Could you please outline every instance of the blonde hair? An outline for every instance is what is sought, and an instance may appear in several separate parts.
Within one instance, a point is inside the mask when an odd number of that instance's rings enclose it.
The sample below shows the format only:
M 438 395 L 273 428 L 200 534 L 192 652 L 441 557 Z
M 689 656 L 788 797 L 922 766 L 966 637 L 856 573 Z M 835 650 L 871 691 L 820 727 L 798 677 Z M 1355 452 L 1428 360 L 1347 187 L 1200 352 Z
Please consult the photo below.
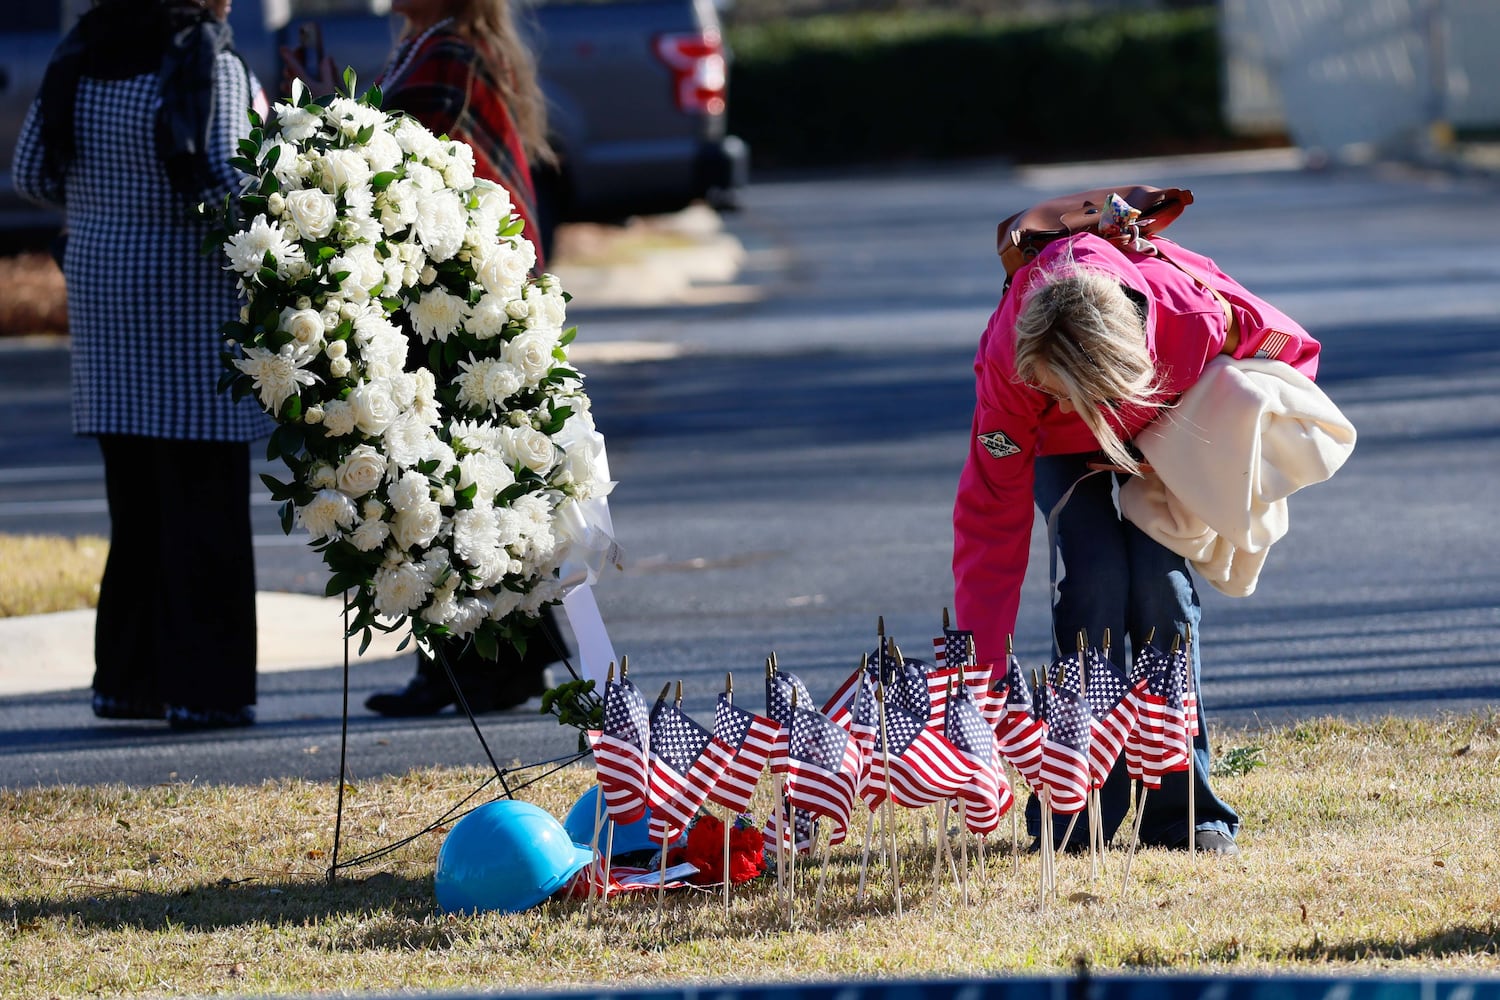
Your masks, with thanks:
M 455 22 L 456 30 L 473 42 L 497 88 L 529 160 L 549 164 L 557 162 L 547 137 L 547 106 L 538 78 L 536 60 L 518 29 L 509 0 L 450 0 L 448 10 Z
M 1147 341 L 1143 317 L 1116 277 L 1105 272 L 1068 263 L 1040 275 L 1028 291 L 1015 323 L 1015 374 L 1019 380 L 1035 387 L 1044 375 L 1062 390 L 1112 462 L 1132 472 L 1139 472 L 1139 464 L 1108 417 L 1112 411 L 1153 406 L 1159 379 Z

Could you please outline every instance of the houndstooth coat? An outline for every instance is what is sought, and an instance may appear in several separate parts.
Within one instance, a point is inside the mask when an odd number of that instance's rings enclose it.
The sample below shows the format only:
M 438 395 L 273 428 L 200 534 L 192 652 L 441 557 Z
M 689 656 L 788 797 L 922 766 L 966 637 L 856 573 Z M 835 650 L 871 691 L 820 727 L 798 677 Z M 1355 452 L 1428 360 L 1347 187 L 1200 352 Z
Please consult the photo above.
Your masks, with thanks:
M 222 371 L 220 325 L 237 317 L 240 307 L 234 276 L 224 269 L 221 255 L 199 253 L 209 227 L 191 213 L 194 200 L 174 192 L 158 159 L 154 139 L 156 74 L 118 80 L 80 79 L 75 108 L 76 153 L 60 182 L 45 172 L 39 99 L 32 104 L 18 142 L 13 169 L 15 184 L 23 196 L 64 209 L 68 236 L 63 265 L 71 334 L 73 428 L 80 435 L 116 434 L 192 440 L 248 441 L 268 433 L 273 425 L 251 398 L 235 402 L 215 389 Z M 260 87 L 236 54 L 225 51 L 216 56 L 214 102 L 207 149 L 215 187 L 202 195 L 211 205 L 239 186 L 241 176 L 226 162 L 250 127 L 246 113 Z

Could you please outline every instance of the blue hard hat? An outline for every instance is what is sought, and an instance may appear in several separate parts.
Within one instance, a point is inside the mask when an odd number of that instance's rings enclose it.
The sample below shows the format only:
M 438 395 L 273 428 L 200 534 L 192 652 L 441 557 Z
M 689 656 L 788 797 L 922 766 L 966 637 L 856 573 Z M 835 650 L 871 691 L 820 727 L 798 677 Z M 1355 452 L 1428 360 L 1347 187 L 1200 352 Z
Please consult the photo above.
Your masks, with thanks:
M 505 798 L 486 804 L 467 814 L 452 827 L 439 850 L 434 878 L 437 902 L 444 912 L 519 912 L 538 905 L 563 886 L 594 858 L 591 849 L 574 843 L 554 817 L 534 804 Z
M 600 805 L 598 815 L 604 819 L 597 844 L 601 857 L 608 844 L 614 856 L 659 848 L 660 844 L 652 841 L 648 827 L 651 813 L 648 807 L 642 818 L 627 825 L 617 825 L 608 819 L 608 813 Z M 572 806 L 563 822 L 563 826 L 573 841 L 583 845 L 593 843 L 596 809 L 601 788 L 596 784 L 586 791 Z M 614 829 L 613 843 L 609 842 L 608 835 L 612 825 Z

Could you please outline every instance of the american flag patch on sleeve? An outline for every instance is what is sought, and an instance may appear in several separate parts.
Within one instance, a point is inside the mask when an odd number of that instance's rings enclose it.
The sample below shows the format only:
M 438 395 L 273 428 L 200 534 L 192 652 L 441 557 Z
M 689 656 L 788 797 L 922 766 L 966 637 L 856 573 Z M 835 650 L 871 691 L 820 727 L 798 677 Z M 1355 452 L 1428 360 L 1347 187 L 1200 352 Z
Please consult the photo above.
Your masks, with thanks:
M 1266 359 L 1276 359 L 1287 345 L 1291 339 L 1289 335 L 1283 332 L 1274 329 L 1267 331 L 1252 357 Z

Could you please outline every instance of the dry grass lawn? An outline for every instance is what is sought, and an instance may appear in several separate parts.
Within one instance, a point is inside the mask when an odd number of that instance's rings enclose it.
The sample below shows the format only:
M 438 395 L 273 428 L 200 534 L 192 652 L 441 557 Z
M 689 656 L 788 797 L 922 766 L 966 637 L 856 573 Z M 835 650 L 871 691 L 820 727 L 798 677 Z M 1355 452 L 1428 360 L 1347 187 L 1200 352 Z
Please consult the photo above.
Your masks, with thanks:
M 653 894 L 616 900 L 597 918 L 576 902 L 552 902 L 524 914 L 451 917 L 437 912 L 431 885 L 440 831 L 327 885 L 335 790 L 328 785 L 277 782 L 255 787 L 46 788 L 0 795 L 0 996 L 47 997 L 285 994 L 291 992 L 486 989 L 1069 971 L 1082 958 L 1097 971 L 1500 974 L 1500 715 L 1389 721 L 1362 724 L 1321 720 L 1286 729 L 1222 733 L 1221 746 L 1259 745 L 1267 765 L 1219 782 L 1247 819 L 1238 860 L 1149 851 L 1135 857 L 1128 890 L 1119 888 L 1124 850 L 1109 851 L 1103 877 L 1091 882 L 1087 858 L 1061 858 L 1058 895 L 1039 905 L 1036 858 L 1009 855 L 1009 824 L 971 879 L 967 906 L 949 879 L 933 884 L 933 852 L 914 813 L 902 814 L 903 918 L 895 918 L 887 869 L 872 865 L 870 894 L 857 902 L 858 854 L 852 843 L 834 851 L 823 910 L 814 909 L 818 864 L 803 861 L 792 916 L 767 880 L 739 889 L 726 916 L 716 895 L 670 893 L 659 921 Z M 347 787 L 343 855 L 347 859 L 418 830 L 485 779 L 483 772 L 425 771 Z M 569 768 L 522 792 L 558 817 L 591 781 L 591 771 Z
M 95 607 L 108 546 L 107 540 L 97 536 L 72 537 L 0 534 L 0 564 L 5 567 L 4 579 L 0 584 L 0 618 L 47 613 Z

